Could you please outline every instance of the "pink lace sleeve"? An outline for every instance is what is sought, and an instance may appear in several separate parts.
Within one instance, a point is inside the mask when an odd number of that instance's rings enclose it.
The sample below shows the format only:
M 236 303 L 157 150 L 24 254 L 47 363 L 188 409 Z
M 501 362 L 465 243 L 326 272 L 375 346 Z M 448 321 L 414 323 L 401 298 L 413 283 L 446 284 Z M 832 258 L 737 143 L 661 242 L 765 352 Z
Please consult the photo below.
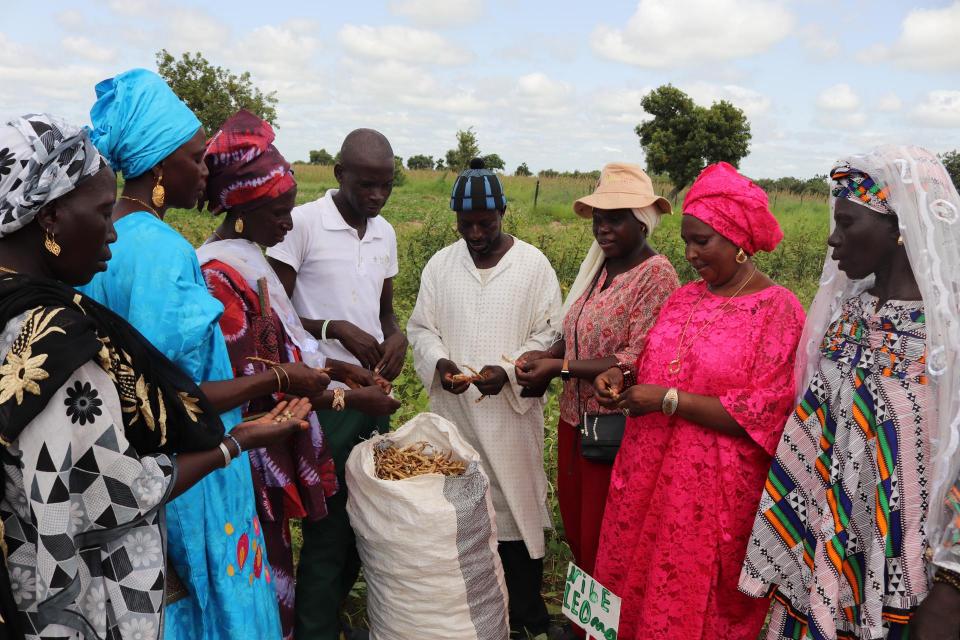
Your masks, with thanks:
M 636 363 L 645 346 L 648 333 L 656 322 L 663 304 L 679 286 L 679 279 L 672 265 L 667 264 L 663 267 L 659 267 L 651 273 L 645 284 L 644 290 L 637 293 L 634 303 L 630 311 L 630 316 L 628 328 L 629 337 L 623 349 L 614 353 L 619 362 L 628 364 L 636 370 Z
M 756 443 L 772 456 L 775 454 L 785 422 L 794 406 L 794 375 L 793 368 L 796 349 L 804 323 L 804 311 L 794 295 L 783 289 L 783 295 L 769 299 L 765 317 L 754 339 L 754 353 L 748 369 L 753 372 L 749 386 L 727 390 L 719 396 L 722 405 Z

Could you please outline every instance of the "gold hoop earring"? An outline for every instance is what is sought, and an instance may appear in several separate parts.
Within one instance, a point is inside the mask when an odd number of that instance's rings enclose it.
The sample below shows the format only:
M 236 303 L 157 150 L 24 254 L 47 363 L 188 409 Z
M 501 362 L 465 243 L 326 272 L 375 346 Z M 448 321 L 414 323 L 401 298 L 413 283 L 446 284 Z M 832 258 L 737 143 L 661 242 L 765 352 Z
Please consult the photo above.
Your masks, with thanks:
M 899 246 L 903 246 L 904 244 L 904 240 L 901 234 L 899 237 L 898 235 L 897 244 Z
M 45 231 L 45 235 L 44 244 L 45 249 L 54 256 L 57 257 L 61 254 L 62 248 L 56 241 L 52 233 Z
M 162 184 L 163 173 L 162 175 L 162 169 L 153 188 L 151 198 L 153 205 L 158 209 L 164 207 L 165 197 L 165 189 Z
M 742 248 L 740 248 L 737 253 L 735 259 L 738 264 L 743 264 L 747 261 L 748 257 Z
M 234 231 L 239 234 L 243 233 L 244 225 L 243 219 L 238 217 L 234 225 Z

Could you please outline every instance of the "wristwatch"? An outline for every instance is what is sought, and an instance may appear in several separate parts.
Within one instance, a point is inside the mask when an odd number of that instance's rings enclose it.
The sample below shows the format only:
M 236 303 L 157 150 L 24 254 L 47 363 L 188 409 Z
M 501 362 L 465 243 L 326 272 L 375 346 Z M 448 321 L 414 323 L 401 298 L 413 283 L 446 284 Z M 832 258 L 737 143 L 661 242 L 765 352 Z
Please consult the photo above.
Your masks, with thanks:
M 569 360 L 566 358 L 564 358 L 561 368 L 560 373 L 561 380 L 568 381 L 572 378 L 569 370 Z

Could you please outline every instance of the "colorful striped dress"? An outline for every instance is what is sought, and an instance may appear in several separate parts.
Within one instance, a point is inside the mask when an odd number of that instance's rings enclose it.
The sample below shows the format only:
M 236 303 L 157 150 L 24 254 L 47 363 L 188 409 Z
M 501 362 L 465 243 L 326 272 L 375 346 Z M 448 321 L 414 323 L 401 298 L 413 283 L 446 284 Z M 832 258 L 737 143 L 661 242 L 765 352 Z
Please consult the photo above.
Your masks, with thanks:
M 755 596 L 773 595 L 775 602 L 766 638 L 824 638 L 895 639 L 905 637 L 910 616 L 929 590 L 924 555 L 927 544 L 924 528 L 928 499 L 930 461 L 929 428 L 921 411 L 933 400 L 926 376 L 926 332 L 923 301 L 888 301 L 877 309 L 877 298 L 866 292 L 848 299 L 822 341 L 818 371 L 786 426 L 765 486 L 740 579 L 740 590 Z

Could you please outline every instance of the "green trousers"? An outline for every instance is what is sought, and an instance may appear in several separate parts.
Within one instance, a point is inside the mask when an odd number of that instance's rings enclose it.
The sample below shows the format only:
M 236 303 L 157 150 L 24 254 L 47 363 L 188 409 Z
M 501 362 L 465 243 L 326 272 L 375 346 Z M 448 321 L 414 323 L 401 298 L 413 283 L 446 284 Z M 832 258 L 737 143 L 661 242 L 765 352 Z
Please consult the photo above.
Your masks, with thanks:
M 340 487 L 338 493 L 327 499 L 328 515 L 320 521 L 302 521 L 303 542 L 297 572 L 296 595 L 296 622 L 295 635 L 298 640 L 338 640 L 340 632 L 339 611 L 358 577 L 360 566 L 354 534 L 346 511 L 347 489 L 344 474 L 346 461 L 355 445 L 370 436 L 373 431 L 384 433 L 389 430 L 389 417 L 373 417 L 348 409 L 342 412 L 321 411 L 317 413 L 335 463 Z

